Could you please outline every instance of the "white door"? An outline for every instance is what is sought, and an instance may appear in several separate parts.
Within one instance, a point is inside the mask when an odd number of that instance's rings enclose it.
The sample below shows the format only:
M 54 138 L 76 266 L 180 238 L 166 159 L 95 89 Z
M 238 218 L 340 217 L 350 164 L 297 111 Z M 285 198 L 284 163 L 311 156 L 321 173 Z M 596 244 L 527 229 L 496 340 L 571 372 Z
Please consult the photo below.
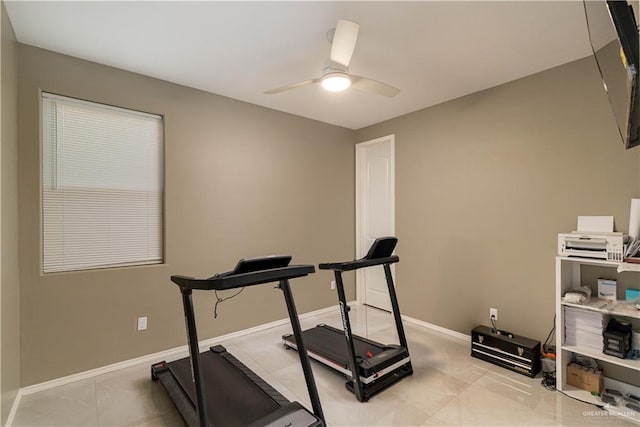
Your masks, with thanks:
M 395 183 L 394 136 L 391 135 L 355 145 L 356 147 L 356 258 L 364 257 L 376 237 L 395 236 Z M 358 270 L 356 274 L 357 294 L 357 302 L 386 310 L 391 312 L 391 306 L 382 265 Z

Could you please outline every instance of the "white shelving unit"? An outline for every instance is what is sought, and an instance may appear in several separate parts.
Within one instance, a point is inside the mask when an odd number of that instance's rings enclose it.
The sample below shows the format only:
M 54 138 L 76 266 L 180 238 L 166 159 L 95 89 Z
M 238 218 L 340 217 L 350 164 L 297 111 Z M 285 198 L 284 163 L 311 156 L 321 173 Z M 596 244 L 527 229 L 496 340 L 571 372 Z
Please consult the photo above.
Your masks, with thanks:
M 606 377 L 605 369 L 605 386 L 640 395 L 640 360 L 620 359 L 589 348 L 564 345 L 564 306 L 577 307 L 581 309 L 600 312 L 617 317 L 632 319 L 640 319 L 640 310 L 629 308 L 625 301 L 610 301 L 595 299 L 586 304 L 562 303 L 562 297 L 565 292 L 581 285 L 581 266 L 585 265 L 600 266 L 610 268 L 614 270 L 610 275 L 625 271 L 640 271 L 640 265 L 585 258 L 563 257 L 558 256 L 556 260 L 556 346 L 557 350 L 556 363 L 556 388 L 570 396 L 588 403 L 596 404 L 602 406 L 611 413 L 622 417 L 630 421 L 640 424 L 640 413 L 604 404 L 597 397 L 586 391 L 571 386 L 566 383 L 566 366 L 571 361 L 573 354 L 585 355 L 594 359 L 629 370 L 629 375 L 624 375 L 630 383 L 622 383 Z

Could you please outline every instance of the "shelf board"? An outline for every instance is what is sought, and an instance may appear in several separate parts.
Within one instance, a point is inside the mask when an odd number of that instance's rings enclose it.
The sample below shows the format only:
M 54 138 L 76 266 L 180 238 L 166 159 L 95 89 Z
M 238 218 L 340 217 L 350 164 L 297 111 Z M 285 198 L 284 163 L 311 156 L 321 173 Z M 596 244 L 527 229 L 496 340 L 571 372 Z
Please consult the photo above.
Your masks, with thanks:
M 634 370 L 640 371 L 640 359 L 635 360 L 627 359 L 623 359 L 605 354 L 599 351 L 585 347 L 571 346 L 563 345 L 562 348 L 563 350 L 591 357 L 595 359 L 609 363 L 627 368 L 636 369 Z
M 617 273 L 624 272 L 640 272 L 640 263 L 634 263 L 615 261 L 611 261 L 602 259 L 592 258 L 575 257 L 563 256 L 558 256 L 557 258 L 563 261 L 567 261 L 574 262 L 587 265 L 602 266 L 607 267 L 613 267 L 617 268 Z
M 599 406 L 603 406 L 603 402 L 598 397 L 587 391 L 567 384 L 565 384 L 561 391 L 571 397 L 587 403 Z
M 574 307 L 591 311 L 601 312 L 601 313 L 618 316 L 640 319 L 640 310 L 629 307 L 629 302 L 622 300 L 613 301 L 595 298 L 592 298 L 587 302 L 579 304 L 575 303 L 561 302 L 562 306 Z
M 582 264 L 594 265 L 599 266 L 614 267 L 618 268 L 622 264 L 628 264 L 617 261 L 610 261 L 602 259 L 592 258 L 573 257 L 565 256 L 558 256 L 557 258 L 563 261 L 567 261 L 574 262 Z
M 620 272 L 631 271 L 640 272 L 640 264 L 636 263 L 621 262 L 617 269 L 619 273 Z

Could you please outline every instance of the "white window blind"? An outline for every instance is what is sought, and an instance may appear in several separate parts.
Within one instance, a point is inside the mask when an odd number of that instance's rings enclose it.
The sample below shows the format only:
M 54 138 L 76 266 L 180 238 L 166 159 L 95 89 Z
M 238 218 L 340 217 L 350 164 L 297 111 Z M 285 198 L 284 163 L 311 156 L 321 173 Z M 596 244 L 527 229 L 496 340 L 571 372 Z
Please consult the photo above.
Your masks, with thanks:
M 163 259 L 163 125 L 161 116 L 154 115 L 43 93 L 42 98 L 42 171 L 43 273 L 131 265 L 162 263 Z

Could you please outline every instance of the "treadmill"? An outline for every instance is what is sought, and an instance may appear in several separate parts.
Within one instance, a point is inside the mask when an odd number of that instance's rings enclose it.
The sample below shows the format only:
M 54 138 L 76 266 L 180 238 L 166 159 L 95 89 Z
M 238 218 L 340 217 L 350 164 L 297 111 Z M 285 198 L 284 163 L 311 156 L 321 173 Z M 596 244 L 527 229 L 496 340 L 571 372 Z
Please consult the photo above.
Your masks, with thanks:
M 180 289 L 182 296 L 190 357 L 170 362 L 162 361 L 151 366 L 151 376 L 154 381 L 159 380 L 177 408 L 186 425 L 190 427 L 229 426 L 324 426 L 325 422 L 315 382 L 308 357 L 304 350 L 299 354 L 313 411 L 309 411 L 297 402 L 291 402 L 233 356 L 222 345 L 217 345 L 200 354 L 192 299 L 192 290 L 225 290 L 276 282 L 283 292 L 293 330 L 302 349 L 304 347 L 301 329 L 289 283 L 290 279 L 306 276 L 315 272 L 314 265 L 289 265 L 291 256 L 271 256 L 261 258 L 241 259 L 232 271 L 215 275 L 207 279 L 195 279 L 190 277 L 173 275 L 171 279 Z
M 399 261 L 399 257 L 392 254 L 397 243 L 397 237 L 383 237 L 375 240 L 365 257 L 355 261 L 319 264 L 320 269 L 334 271 L 343 326 L 343 330 L 322 324 L 303 332 L 304 344 L 295 333 L 283 336 L 284 347 L 296 349 L 303 354 L 305 345 L 310 357 L 345 375 L 348 379 L 345 385 L 356 397 L 361 402 L 368 401 L 370 397 L 414 372 L 412 367 L 391 272 L 390 265 Z M 400 345 L 386 345 L 352 334 L 348 312 L 350 308 L 347 304 L 342 278 L 342 272 L 379 265 L 383 265 Z

